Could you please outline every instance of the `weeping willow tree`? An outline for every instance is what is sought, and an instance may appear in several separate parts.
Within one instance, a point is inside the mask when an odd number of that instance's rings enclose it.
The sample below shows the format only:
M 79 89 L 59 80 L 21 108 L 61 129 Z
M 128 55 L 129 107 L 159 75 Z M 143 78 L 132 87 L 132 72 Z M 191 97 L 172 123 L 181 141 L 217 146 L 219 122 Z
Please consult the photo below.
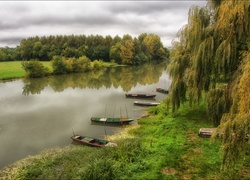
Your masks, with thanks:
M 188 99 L 190 105 L 196 104 L 202 99 L 204 93 L 207 104 L 207 110 L 211 120 L 223 133 L 223 155 L 222 170 L 228 170 L 234 166 L 245 155 L 246 149 L 249 145 L 249 141 L 246 141 L 246 134 L 249 134 L 250 124 L 250 96 L 250 61 L 249 57 L 250 41 L 250 1 L 234 0 L 209 0 L 206 7 L 202 7 L 194 6 L 190 8 L 188 16 L 188 24 L 181 29 L 178 33 L 179 41 L 173 42 L 173 46 L 171 50 L 171 61 L 168 69 L 172 78 L 171 93 L 168 100 L 171 102 L 173 112 L 177 111 L 181 104 Z
M 170 65 L 168 67 L 170 75 L 173 79 L 171 89 L 172 94 L 170 100 L 172 104 L 172 110 L 174 111 L 179 108 L 181 103 L 187 101 L 187 94 L 189 94 L 189 100 L 190 104 L 200 100 L 201 96 L 202 89 L 198 88 L 201 84 L 204 79 L 200 79 L 201 77 L 198 73 L 208 73 L 206 72 L 200 71 L 199 67 L 203 63 L 201 60 L 201 56 L 204 56 L 204 53 L 199 46 L 206 38 L 207 35 L 206 32 L 208 28 L 210 20 L 209 11 L 205 8 L 200 8 L 196 6 L 190 8 L 189 15 L 188 24 L 185 26 L 178 32 L 179 42 L 174 42 L 170 53 L 171 61 Z M 199 51 L 199 56 L 194 56 L 198 53 Z M 186 88 L 192 86 L 192 89 Z M 196 68 L 199 71 L 195 71 Z

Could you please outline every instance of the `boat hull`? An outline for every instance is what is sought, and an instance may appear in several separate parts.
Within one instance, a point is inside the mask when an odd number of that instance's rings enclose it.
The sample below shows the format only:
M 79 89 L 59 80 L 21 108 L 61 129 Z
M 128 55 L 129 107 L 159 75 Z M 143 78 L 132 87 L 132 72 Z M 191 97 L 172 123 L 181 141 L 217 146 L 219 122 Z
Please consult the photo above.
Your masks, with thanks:
M 202 137 L 206 137 L 207 138 L 211 137 L 213 133 L 216 129 L 217 128 L 200 128 L 198 135 L 198 136 Z
M 153 98 L 157 96 L 154 94 L 126 94 L 124 95 L 128 98 Z
M 167 94 L 169 93 L 169 91 L 165 89 L 161 88 L 156 88 L 156 91 L 160 93 Z
M 145 106 L 156 106 L 160 104 L 161 103 L 156 102 L 152 102 L 140 101 L 134 101 L 135 106 L 136 105 Z
M 132 118 L 115 118 L 99 117 L 92 117 L 91 120 L 93 122 L 108 123 L 124 124 L 129 123 L 135 120 Z
M 112 146 L 112 145 L 114 146 L 117 144 L 106 140 L 100 139 L 95 138 L 86 136 L 74 135 L 70 138 L 74 141 L 72 142 L 74 142 L 78 144 L 85 145 L 93 147 L 97 147 Z

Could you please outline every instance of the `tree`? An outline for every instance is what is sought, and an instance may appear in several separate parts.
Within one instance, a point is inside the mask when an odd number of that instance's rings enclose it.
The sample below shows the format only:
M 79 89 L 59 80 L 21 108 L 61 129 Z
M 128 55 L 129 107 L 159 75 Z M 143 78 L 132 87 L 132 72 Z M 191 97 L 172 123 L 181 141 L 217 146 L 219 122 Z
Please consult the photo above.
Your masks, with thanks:
M 7 59 L 7 55 L 1 48 L 0 50 L 0 61 L 6 61 Z
M 127 40 L 121 45 L 120 50 L 120 54 L 122 61 L 123 64 L 133 64 L 133 51 L 134 45 L 132 41 L 133 40 Z
M 142 45 L 145 54 L 148 55 L 149 58 L 153 60 L 161 60 L 166 58 L 166 54 L 164 50 L 164 48 L 159 36 L 151 34 L 149 35 L 147 35 L 144 39 L 143 37 Z
M 170 53 L 171 61 L 168 68 L 172 78 L 171 91 L 172 93 L 169 99 L 172 103 L 172 110 L 176 111 L 181 103 L 189 99 L 190 105 L 195 104 L 201 100 L 203 94 L 206 93 L 207 107 L 211 120 L 215 125 L 219 125 L 220 131 L 223 131 L 223 155 L 222 170 L 232 170 L 242 159 L 249 144 L 246 140 L 246 134 L 249 134 L 250 122 L 249 105 L 250 101 L 248 98 L 250 73 L 249 69 L 250 30 L 249 25 L 250 1 L 226 0 L 217 1 L 215 0 L 210 0 L 207 6 L 202 8 L 194 6 L 189 9 L 188 24 L 178 32 L 179 42 L 174 42 Z
M 121 42 L 116 43 L 115 45 L 111 46 L 109 54 L 111 62 L 113 59 L 116 63 L 120 64 L 122 62 L 120 54 Z
M 92 57 L 94 59 L 102 59 L 102 60 L 107 62 L 107 60 L 108 62 L 110 58 L 109 57 L 109 47 L 105 46 L 99 46 L 101 45 L 97 46 L 93 48 Z

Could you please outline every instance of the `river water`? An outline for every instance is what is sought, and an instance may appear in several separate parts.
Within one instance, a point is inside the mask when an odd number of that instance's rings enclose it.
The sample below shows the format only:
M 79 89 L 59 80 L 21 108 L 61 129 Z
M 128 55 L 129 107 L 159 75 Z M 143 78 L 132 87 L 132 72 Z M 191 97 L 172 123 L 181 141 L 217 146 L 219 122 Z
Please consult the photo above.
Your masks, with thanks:
M 111 135 L 118 131 L 123 126 L 105 126 L 91 123 L 90 118 L 93 116 L 128 117 L 138 118 L 146 108 L 137 106 L 132 103 L 137 99 L 125 98 L 125 93 L 141 93 L 156 94 L 154 101 L 161 102 L 167 95 L 154 91 L 158 87 L 169 88 L 170 80 L 168 75 L 165 70 L 165 66 L 159 65 L 145 65 L 138 67 L 118 67 L 108 68 L 98 71 L 94 71 L 86 73 L 57 76 L 53 76 L 36 79 L 23 79 L 5 82 L 0 83 L 0 169 L 8 165 L 29 155 L 35 155 L 47 148 L 62 147 L 72 144 L 70 137 L 73 133 L 102 138 L 106 135 Z M 136 120 L 130 124 L 134 126 L 137 122 Z

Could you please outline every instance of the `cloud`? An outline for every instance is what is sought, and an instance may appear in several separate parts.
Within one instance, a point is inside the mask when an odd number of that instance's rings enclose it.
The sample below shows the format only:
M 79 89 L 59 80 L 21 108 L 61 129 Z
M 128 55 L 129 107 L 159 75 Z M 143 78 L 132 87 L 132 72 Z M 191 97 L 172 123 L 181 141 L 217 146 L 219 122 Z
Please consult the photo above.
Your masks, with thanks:
M 125 34 L 129 34 L 133 36 L 138 36 L 142 33 L 152 33 L 160 36 L 165 46 L 170 46 L 172 40 L 180 28 L 187 23 L 187 14 L 190 6 L 194 4 L 204 6 L 207 2 L 205 1 L 97 1 L 27 1 L 23 1 L 7 2 L 9 1 L 0 2 L 0 17 L 5 17 L 0 19 L 0 46 L 17 46 L 22 38 L 37 36 L 80 34 L 91 35 L 89 34 L 109 35 L 113 36 L 118 35 L 122 37 Z

